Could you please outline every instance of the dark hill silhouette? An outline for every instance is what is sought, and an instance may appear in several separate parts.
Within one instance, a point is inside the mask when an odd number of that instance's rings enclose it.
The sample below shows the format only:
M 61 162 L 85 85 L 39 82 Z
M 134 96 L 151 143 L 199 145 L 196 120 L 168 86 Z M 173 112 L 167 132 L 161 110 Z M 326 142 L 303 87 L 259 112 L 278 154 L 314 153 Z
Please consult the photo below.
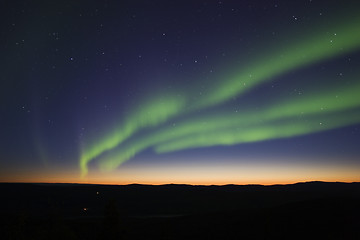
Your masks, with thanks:
M 110 185 L 5 183 L 0 184 L 1 239 L 360 239 L 360 183 L 350 183 L 309 182 L 286 185 L 274 185 L 270 186 L 252 185 L 199 186 L 170 184 L 157 186 L 136 184 L 115 186 Z

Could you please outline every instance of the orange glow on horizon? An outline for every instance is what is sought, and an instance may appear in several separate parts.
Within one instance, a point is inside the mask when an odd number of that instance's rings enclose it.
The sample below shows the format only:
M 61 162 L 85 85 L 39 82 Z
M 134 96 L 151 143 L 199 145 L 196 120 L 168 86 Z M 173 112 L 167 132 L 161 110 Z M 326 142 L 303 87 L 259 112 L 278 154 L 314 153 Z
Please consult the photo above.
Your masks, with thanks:
M 287 164 L 252 164 L 241 164 L 228 166 L 224 165 L 210 166 L 150 166 L 124 167 L 112 172 L 104 173 L 92 171 L 85 179 L 81 179 L 78 170 L 58 170 L 28 171 L 24 170 L 20 171 L 14 171 L 10 174 L 1 174 L 0 178 L 0 182 L 21 182 L 44 183 L 68 183 L 91 184 L 128 185 L 129 184 L 147 184 L 151 185 L 174 184 L 207 185 L 221 185 L 234 184 L 238 185 L 257 184 L 265 185 L 284 184 L 290 184 L 300 182 L 318 181 L 331 182 L 360 182 L 360 165 L 350 164 L 343 166 L 334 164 L 320 165 L 313 165 Z

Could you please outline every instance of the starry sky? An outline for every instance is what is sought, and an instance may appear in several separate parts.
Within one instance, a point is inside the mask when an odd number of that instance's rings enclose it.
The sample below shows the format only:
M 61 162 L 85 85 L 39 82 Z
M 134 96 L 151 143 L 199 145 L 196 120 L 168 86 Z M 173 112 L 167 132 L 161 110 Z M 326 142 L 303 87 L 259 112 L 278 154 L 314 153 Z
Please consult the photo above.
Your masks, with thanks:
M 360 181 L 360 15 L 360 4 L 355 1 L 328 0 L 198 1 L 162 0 L 140 1 L 69 1 L 63 0 L 45 1 L 5 0 L 0 3 L 1 19 L 0 54 L 0 182 L 61 182 L 119 184 L 139 183 L 150 184 L 182 183 L 191 184 L 280 184 L 304 181 Z

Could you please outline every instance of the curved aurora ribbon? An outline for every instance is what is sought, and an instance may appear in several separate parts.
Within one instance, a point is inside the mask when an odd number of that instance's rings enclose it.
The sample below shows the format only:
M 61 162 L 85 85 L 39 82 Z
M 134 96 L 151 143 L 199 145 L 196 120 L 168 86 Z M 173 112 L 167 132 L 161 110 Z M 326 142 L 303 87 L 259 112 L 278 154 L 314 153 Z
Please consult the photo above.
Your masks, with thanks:
M 111 150 L 117 148 L 133 135 L 144 128 L 153 127 L 166 123 L 170 119 L 185 113 L 187 114 L 192 111 L 221 104 L 228 100 L 280 75 L 299 68 L 330 58 L 345 54 L 360 48 L 360 32 L 358 28 L 360 21 L 356 18 L 326 27 L 317 29 L 316 34 L 307 36 L 284 47 L 280 46 L 272 49 L 266 54 L 252 64 L 241 69 L 239 73 L 223 81 L 217 83 L 196 103 L 190 106 L 190 98 L 180 98 L 177 96 L 161 100 L 152 102 L 140 108 L 139 111 L 129 117 L 127 121 L 117 129 L 113 129 L 109 135 L 89 146 L 86 146 L 82 151 L 80 158 L 80 167 L 82 176 L 86 175 L 88 171 L 88 163 L 95 158 L 100 158 L 102 168 L 111 169 L 116 167 L 133 156 L 138 152 L 146 148 L 155 144 L 160 144 L 155 140 L 150 140 L 146 137 L 139 143 L 130 145 L 128 149 L 121 147 L 121 155 L 117 154 L 118 150 Z M 168 150 L 166 145 L 159 145 L 156 149 L 160 152 Z M 201 129 L 201 127 L 190 127 L 187 129 Z M 160 136 L 159 139 L 164 139 L 169 140 L 169 138 Z M 280 112 L 286 114 L 285 107 Z M 274 115 L 277 115 L 276 110 L 272 110 Z M 101 157 L 102 153 L 107 156 Z M 334 123 L 333 126 L 339 126 Z M 114 158 L 118 160 L 109 160 Z
M 184 101 L 181 97 L 177 96 L 170 98 L 164 98 L 158 99 L 151 101 L 144 106 L 143 109 L 132 114 L 128 121 L 117 129 L 113 130 L 109 135 L 100 142 L 97 142 L 90 147 L 83 150 L 80 159 L 80 167 L 82 176 L 86 175 L 88 171 L 88 162 L 97 157 L 108 150 L 112 149 L 120 144 L 133 134 L 138 131 L 144 128 L 158 125 L 158 124 L 166 121 L 170 117 L 174 115 L 184 107 Z
M 231 145 L 243 143 L 255 142 L 273 139 L 292 137 L 328 130 L 353 124 L 360 122 L 360 111 L 355 112 L 348 112 L 345 114 L 334 114 L 311 117 L 308 119 L 295 118 L 289 119 L 289 122 L 271 123 L 245 128 L 222 130 L 192 135 L 165 143 L 156 146 L 156 152 L 159 153 L 171 152 L 184 149 L 204 147 L 219 145 Z
M 350 19 L 346 24 L 339 24 L 336 26 L 330 26 L 323 29 L 318 29 L 315 35 L 307 36 L 285 47 L 277 46 L 269 50 L 267 54 L 262 54 L 262 58 L 257 60 L 252 64 L 248 66 L 241 66 L 242 70 L 231 77 L 218 82 L 214 86 L 205 97 L 196 104 L 195 108 L 199 108 L 217 105 L 222 103 L 251 89 L 256 86 L 282 74 L 323 60 L 345 54 L 360 48 L 360 30 L 359 32 L 360 19 Z
M 360 122 L 360 112 L 358 108 L 360 107 L 360 102 L 357 95 L 360 90 L 360 84 L 340 88 L 318 94 L 314 93 L 307 96 L 298 96 L 291 100 L 281 103 L 276 103 L 264 109 L 239 113 L 233 113 L 223 114 L 220 118 L 216 115 L 185 122 L 179 123 L 175 128 L 171 126 L 160 130 L 156 132 L 110 152 L 101 158 L 99 163 L 102 170 L 111 170 L 133 157 L 138 153 L 150 147 L 154 147 L 157 153 L 169 152 L 183 149 L 219 145 L 231 145 L 241 143 L 267 140 L 272 139 L 297 136 L 315 132 L 327 130 Z

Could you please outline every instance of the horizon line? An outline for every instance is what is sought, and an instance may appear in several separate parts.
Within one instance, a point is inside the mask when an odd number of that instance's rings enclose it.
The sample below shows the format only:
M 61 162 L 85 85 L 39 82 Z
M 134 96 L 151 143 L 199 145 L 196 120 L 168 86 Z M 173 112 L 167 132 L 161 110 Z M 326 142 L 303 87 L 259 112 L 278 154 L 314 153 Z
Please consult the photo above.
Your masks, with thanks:
M 92 185 L 113 186 L 129 186 L 133 185 L 152 186 L 166 186 L 170 185 L 187 186 L 200 186 L 209 187 L 214 186 L 218 187 L 229 186 L 277 186 L 294 185 L 298 184 L 315 183 L 342 183 L 347 184 L 360 183 L 360 182 L 356 182 L 334 181 L 336 182 L 328 181 L 323 181 L 316 180 L 312 181 L 304 181 L 288 183 L 284 183 L 262 184 L 255 183 L 241 184 L 230 183 L 226 184 L 200 184 L 178 183 L 166 183 L 160 184 L 138 183 L 119 184 L 109 183 L 92 183 L 70 182 L 36 182 L 14 182 L 0 181 L 0 184 L 52 184 L 75 185 Z

